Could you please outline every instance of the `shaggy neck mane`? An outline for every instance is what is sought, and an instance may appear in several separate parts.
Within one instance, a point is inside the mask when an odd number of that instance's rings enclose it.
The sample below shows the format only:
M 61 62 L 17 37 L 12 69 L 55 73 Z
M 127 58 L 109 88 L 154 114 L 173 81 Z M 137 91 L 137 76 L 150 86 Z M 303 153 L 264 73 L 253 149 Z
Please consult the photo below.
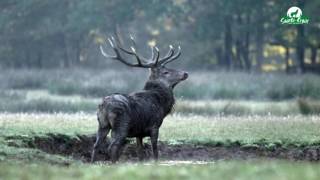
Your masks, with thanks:
M 152 93 L 152 94 L 157 101 L 158 101 L 159 105 L 164 108 L 165 115 L 166 115 L 171 112 L 172 109 L 174 105 L 175 101 L 172 88 L 168 87 L 163 83 L 159 81 L 154 81 L 150 80 L 148 81 L 147 81 L 144 87 L 144 90 Z

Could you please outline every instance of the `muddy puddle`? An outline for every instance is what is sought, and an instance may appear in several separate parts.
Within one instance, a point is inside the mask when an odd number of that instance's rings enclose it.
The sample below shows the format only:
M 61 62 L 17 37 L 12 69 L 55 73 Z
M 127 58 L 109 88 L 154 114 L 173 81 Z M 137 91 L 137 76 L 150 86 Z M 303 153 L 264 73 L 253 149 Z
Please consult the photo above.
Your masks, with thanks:
M 205 162 L 223 160 L 235 160 L 240 159 L 244 160 L 249 159 L 262 159 L 260 158 L 269 159 L 284 159 L 298 161 L 300 160 L 305 161 L 320 161 L 320 146 L 296 147 L 276 147 L 270 148 L 255 146 L 248 146 L 234 145 L 226 147 L 222 145 L 205 145 L 183 144 L 174 145 L 160 141 L 159 144 L 159 156 L 162 161 L 182 161 Z M 64 135 L 54 134 L 49 134 L 45 137 L 35 137 L 31 140 L 25 140 L 24 146 L 31 148 L 36 148 L 51 154 L 57 154 L 65 156 L 71 156 L 84 162 L 89 162 L 93 144 L 95 140 L 95 136 L 87 136 L 83 135 L 72 138 Z M 135 141 L 132 141 L 125 144 L 120 160 L 121 161 L 137 162 L 138 160 L 136 150 Z M 108 141 L 102 145 L 97 155 L 97 161 L 109 161 L 110 158 L 107 153 Z M 152 153 L 151 146 L 147 143 L 144 144 L 144 149 L 146 160 L 152 159 Z

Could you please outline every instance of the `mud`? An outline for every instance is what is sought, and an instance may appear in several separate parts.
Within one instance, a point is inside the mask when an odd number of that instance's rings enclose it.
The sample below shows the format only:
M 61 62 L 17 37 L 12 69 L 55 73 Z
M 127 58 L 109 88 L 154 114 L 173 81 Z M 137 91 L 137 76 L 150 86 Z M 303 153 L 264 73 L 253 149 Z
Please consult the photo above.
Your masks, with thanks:
M 161 160 L 170 161 L 210 161 L 225 160 L 248 159 L 259 159 L 263 158 L 296 160 L 309 161 L 320 161 L 320 146 L 294 147 L 284 147 L 278 146 L 271 148 L 267 148 L 264 146 L 245 146 L 238 144 L 233 144 L 232 146 L 214 145 L 205 145 L 183 144 L 173 145 L 159 141 L 159 156 Z M 71 156 L 76 159 L 82 160 L 84 162 L 89 162 L 90 155 L 95 138 L 94 136 L 78 136 L 72 138 L 68 136 L 56 134 L 50 134 L 45 137 L 35 137 L 31 140 L 25 141 L 24 145 L 30 148 L 36 148 L 51 154 L 57 154 L 65 156 Z M 138 161 L 136 150 L 135 141 L 129 142 L 124 146 L 120 161 L 128 161 L 133 162 Z M 109 157 L 107 151 L 108 141 L 102 145 L 98 153 L 97 158 L 98 161 L 108 161 Z M 151 146 L 147 143 L 145 143 L 144 148 L 146 160 L 152 159 L 152 153 Z

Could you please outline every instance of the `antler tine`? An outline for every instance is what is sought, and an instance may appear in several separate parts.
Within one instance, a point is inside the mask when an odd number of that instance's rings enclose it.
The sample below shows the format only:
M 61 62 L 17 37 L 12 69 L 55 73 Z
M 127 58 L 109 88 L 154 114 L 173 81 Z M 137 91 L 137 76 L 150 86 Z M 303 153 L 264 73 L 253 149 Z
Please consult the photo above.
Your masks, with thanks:
M 113 40 L 112 41 L 109 37 L 108 40 L 108 41 L 112 48 L 114 48 L 115 47 L 113 42 L 114 38 L 112 37 Z
M 174 55 L 174 49 L 172 45 L 169 45 L 169 50 L 166 56 L 162 58 L 161 59 L 159 62 L 161 64 L 168 60 L 169 59 Z
M 171 57 L 174 53 L 174 49 L 172 45 L 170 44 L 169 46 L 169 50 L 167 54 L 163 59 L 166 59 Z
M 108 38 L 108 41 L 113 50 L 114 50 L 115 54 L 114 56 L 110 55 L 104 51 L 104 49 L 102 45 L 100 45 L 100 50 L 103 56 L 106 56 L 104 57 L 109 58 L 113 60 L 117 60 L 129 66 L 136 67 L 140 67 L 140 65 L 138 64 L 133 64 L 129 63 L 123 59 L 118 49 L 117 48 L 117 43 L 114 38 L 115 37 L 110 37 L 112 38 Z
M 174 55 L 169 58 L 168 59 L 168 60 L 162 62 L 161 65 L 164 65 L 173 61 L 180 57 L 181 53 L 181 48 L 182 47 L 178 46 L 178 52 Z
M 142 63 L 142 61 L 148 65 L 148 63 L 151 63 L 149 62 L 148 61 L 148 60 L 142 56 L 138 54 L 137 49 L 136 42 L 135 42 L 133 37 L 130 33 L 130 39 L 132 43 L 132 46 L 130 46 L 131 51 L 124 48 L 120 42 L 118 48 L 119 46 L 119 50 L 120 49 L 124 52 L 131 55 L 135 56 L 138 62 L 138 64 L 141 64 L 141 66 L 145 66 Z
M 156 45 L 153 49 L 155 50 L 157 55 L 156 54 L 156 59 L 154 61 L 154 66 L 158 66 L 157 65 L 159 61 L 160 54 L 159 50 L 157 46 Z M 154 59 L 154 58 L 153 57 L 153 59 Z
M 104 51 L 103 45 L 100 45 L 100 50 L 103 56 L 105 56 L 105 57 L 113 59 L 117 57 L 115 56 L 110 55 Z M 109 38 L 108 37 L 108 41 L 110 45 L 113 49 L 115 49 L 114 46 L 115 48 L 113 41 Z
M 135 42 L 133 37 L 130 33 L 130 39 L 132 43 L 131 49 L 136 49 L 136 42 Z
M 151 60 L 154 61 L 155 57 L 154 51 L 154 47 L 153 46 L 149 46 L 151 50 Z
M 133 54 L 135 57 L 138 63 L 141 67 L 145 67 L 144 66 L 142 63 L 140 58 L 137 54 L 134 48 L 132 47 L 131 46 L 133 53 Z
M 159 60 L 160 54 L 159 50 L 157 46 L 150 46 L 152 54 L 151 56 L 151 60 L 150 64 L 149 62 L 150 66 L 155 67 L 157 66 Z
M 130 33 L 130 39 L 132 43 L 132 46 L 130 47 L 133 53 L 133 55 L 138 56 L 139 60 L 144 62 L 145 63 L 149 64 L 152 63 L 153 57 L 154 59 L 153 49 L 151 49 L 152 53 L 152 56 L 151 61 L 147 59 L 142 56 L 138 55 L 136 42 L 135 42 L 134 38 Z
M 112 40 L 117 43 L 117 47 L 124 52 L 131 55 L 134 55 L 134 53 L 128 50 L 123 47 L 121 46 L 123 46 L 119 39 L 117 38 L 119 38 L 118 36 L 115 41 L 115 38 L 112 36 L 111 35 Z
M 122 45 L 119 39 L 116 40 L 118 41 L 116 41 L 114 37 L 113 36 L 111 37 L 114 42 L 116 42 L 118 43 L 116 44 L 119 49 L 128 54 L 133 55 L 134 55 L 137 60 L 138 64 L 135 64 L 135 66 L 144 67 L 141 61 L 141 59 L 137 53 L 136 54 L 136 50 L 135 47 L 134 47 L 132 46 L 130 47 L 132 51 L 130 51 L 126 49 L 123 47 L 122 46 Z M 130 35 L 130 38 L 134 44 L 134 46 L 135 46 L 135 43 L 133 39 L 132 35 Z M 114 49 L 117 51 L 118 51 L 118 49 Z
M 132 43 L 132 46 L 130 47 L 132 51 L 132 53 L 135 57 L 139 65 L 143 66 L 142 61 L 141 63 L 141 59 L 143 59 L 143 57 L 140 57 L 137 53 L 136 48 L 137 50 L 136 45 L 136 44 L 132 35 L 130 33 L 130 39 Z M 145 61 L 144 59 L 143 61 Z

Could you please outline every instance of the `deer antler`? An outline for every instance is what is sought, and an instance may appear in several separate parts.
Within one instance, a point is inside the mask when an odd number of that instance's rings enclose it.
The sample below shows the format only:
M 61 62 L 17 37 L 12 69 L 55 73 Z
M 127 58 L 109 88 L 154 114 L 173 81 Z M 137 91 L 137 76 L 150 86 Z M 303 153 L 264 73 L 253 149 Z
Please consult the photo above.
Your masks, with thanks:
M 172 45 L 170 45 L 169 48 L 170 48 L 166 56 L 159 61 L 159 65 L 160 63 L 163 67 L 166 64 L 175 60 L 179 57 L 180 57 L 181 53 L 181 48 L 182 47 L 178 46 L 178 51 L 179 52 L 175 53 Z
M 132 46 L 129 48 L 132 50 L 125 49 L 121 43 L 119 39 L 119 36 L 116 40 L 112 35 L 108 40 L 109 43 L 113 50 L 115 54 L 116 55 L 110 55 L 104 51 L 104 49 L 101 44 L 100 48 L 102 55 L 108 58 L 115 60 L 117 60 L 128 66 L 132 67 L 153 68 L 159 66 L 163 66 L 168 63 L 173 61 L 178 58 L 181 54 L 181 49 L 179 45 L 178 49 L 178 53 L 175 53 L 172 45 L 169 46 L 169 50 L 166 56 L 162 58 L 160 58 L 160 54 L 159 50 L 157 46 L 151 47 L 151 52 L 152 54 L 150 59 L 147 59 L 139 55 L 138 55 L 137 51 L 136 44 L 133 37 L 131 35 L 130 37 L 131 43 L 132 41 Z M 137 61 L 137 63 L 131 63 L 127 61 L 122 57 L 121 53 L 125 53 L 134 56 Z

